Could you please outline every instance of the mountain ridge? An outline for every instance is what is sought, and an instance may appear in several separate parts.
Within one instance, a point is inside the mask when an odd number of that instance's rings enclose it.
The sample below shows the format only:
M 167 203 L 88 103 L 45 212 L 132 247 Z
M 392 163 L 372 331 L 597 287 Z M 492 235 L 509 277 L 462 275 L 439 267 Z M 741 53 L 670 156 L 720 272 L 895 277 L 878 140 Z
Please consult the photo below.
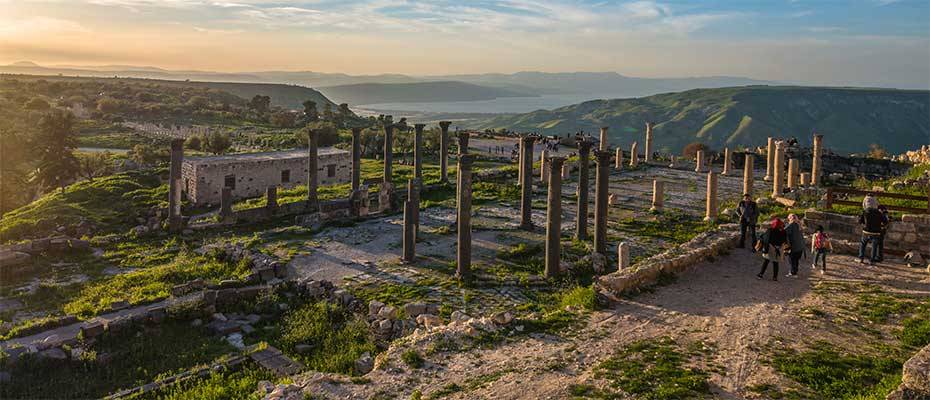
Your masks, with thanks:
M 470 127 L 480 129 L 504 128 L 517 131 L 537 131 L 544 134 L 564 134 L 582 130 L 593 134 L 600 126 L 609 126 L 611 144 L 627 147 L 634 141 L 641 141 L 646 120 L 654 123 L 656 149 L 676 154 L 687 143 L 702 142 L 716 149 L 755 146 L 765 143 L 767 136 L 784 137 L 795 136 L 804 144 L 809 144 L 812 130 L 841 140 L 830 140 L 828 147 L 846 153 L 866 151 L 871 144 L 877 144 L 894 153 L 899 153 L 930 142 L 930 91 L 871 88 L 784 86 L 744 86 L 727 88 L 699 89 L 627 99 L 593 100 L 550 110 L 539 110 L 528 113 L 498 116 L 469 123 Z

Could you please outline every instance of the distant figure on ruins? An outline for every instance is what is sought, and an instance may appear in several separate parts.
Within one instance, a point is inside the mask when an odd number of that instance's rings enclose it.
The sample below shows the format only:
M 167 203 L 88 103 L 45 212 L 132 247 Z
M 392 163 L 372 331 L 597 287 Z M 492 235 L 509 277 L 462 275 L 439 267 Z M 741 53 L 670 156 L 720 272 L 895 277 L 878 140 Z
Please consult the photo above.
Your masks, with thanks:
M 863 210 L 859 218 L 859 223 L 862 227 L 862 236 L 859 251 L 859 259 L 861 264 L 865 264 L 865 254 L 868 244 L 871 243 L 872 247 L 869 259 L 870 265 L 879 261 L 879 242 L 881 238 L 884 227 L 887 223 L 886 217 L 879 209 L 878 201 L 873 195 L 869 194 L 863 200 Z
M 757 239 L 756 236 L 756 227 L 758 223 L 758 208 L 756 203 L 749 194 L 744 194 L 743 199 L 739 204 L 737 210 L 737 214 L 740 225 L 740 235 L 739 248 L 745 248 L 745 241 L 748 231 L 751 242 L 751 247 L 754 252 Z
M 789 224 L 786 228 L 786 233 L 789 247 L 790 247 L 789 259 L 790 265 L 790 270 L 786 277 L 797 278 L 799 267 L 799 262 L 801 258 L 805 253 L 806 244 L 800 224 L 802 224 L 796 214 L 788 214 L 788 220 Z
M 761 235 L 756 245 L 756 249 L 762 252 L 763 262 L 761 269 L 757 276 L 760 280 L 764 278 L 764 274 L 769 263 L 772 262 L 773 270 L 772 280 L 777 281 L 779 265 L 782 259 L 782 248 L 785 244 L 787 239 L 783 221 L 774 216 L 770 222 L 768 230 Z

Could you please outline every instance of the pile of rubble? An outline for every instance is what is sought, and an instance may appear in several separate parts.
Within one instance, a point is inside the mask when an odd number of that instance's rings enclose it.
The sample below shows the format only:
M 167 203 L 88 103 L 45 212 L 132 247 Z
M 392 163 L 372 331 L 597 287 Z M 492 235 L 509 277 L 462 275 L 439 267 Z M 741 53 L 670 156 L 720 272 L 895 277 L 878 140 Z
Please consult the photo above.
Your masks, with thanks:
M 65 236 L 57 236 L 47 238 L 30 240 L 20 243 L 0 246 L 0 273 L 6 272 L 8 268 L 20 267 L 30 263 L 33 257 L 44 253 L 78 251 L 85 251 L 90 249 L 90 242 Z
M 259 381 L 258 386 L 257 393 L 261 396 L 263 400 L 303 400 L 305 397 L 300 386 L 289 384 L 280 384 L 276 385 L 268 381 Z
M 916 150 L 909 151 L 894 158 L 897 160 L 900 161 L 908 162 L 916 164 L 930 164 L 930 145 L 925 145 L 920 148 Z
M 397 338 L 411 334 L 418 326 L 431 327 L 440 324 L 439 309 L 438 305 L 414 302 L 407 304 L 400 310 L 395 307 L 373 300 L 368 304 L 368 320 L 370 329 L 377 341 L 385 343 Z
M 246 280 L 249 282 L 262 282 L 267 283 L 286 278 L 287 274 L 286 264 L 267 254 L 245 248 L 242 244 L 234 243 L 216 243 L 203 246 L 195 250 L 195 253 L 202 255 L 212 254 L 219 259 L 234 263 L 238 263 L 243 260 L 247 260 L 252 273 Z

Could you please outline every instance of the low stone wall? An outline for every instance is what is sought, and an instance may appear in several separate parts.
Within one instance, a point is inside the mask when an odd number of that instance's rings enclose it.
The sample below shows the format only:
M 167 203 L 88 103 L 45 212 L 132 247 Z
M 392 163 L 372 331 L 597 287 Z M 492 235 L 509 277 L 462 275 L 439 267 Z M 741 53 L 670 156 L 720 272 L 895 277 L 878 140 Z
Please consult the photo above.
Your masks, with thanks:
M 890 222 L 884 245 L 886 253 L 900 255 L 913 251 L 919 252 L 925 259 L 930 257 L 930 215 L 904 215 L 901 219 Z M 829 236 L 835 239 L 858 243 L 861 238 L 861 227 L 858 222 L 858 217 L 813 210 L 808 210 L 805 214 L 804 225 L 806 233 L 812 233 L 818 225 L 822 225 Z M 835 246 L 835 251 L 841 250 Z
M 887 396 L 887 400 L 909 400 L 926 399 L 930 398 L 930 346 L 927 346 L 904 363 L 902 377 L 902 382 L 898 389 Z
M 62 252 L 80 250 L 82 251 L 90 248 L 90 244 L 88 241 L 61 236 L 31 240 L 20 243 L 7 245 L 0 245 L 0 275 L 7 273 L 31 263 L 34 256 L 45 253 Z
M 662 274 L 677 274 L 710 257 L 716 256 L 734 247 L 739 236 L 738 225 L 734 224 L 725 224 L 714 230 L 703 233 L 683 244 L 667 251 L 643 260 L 627 269 L 623 269 L 607 275 L 601 276 L 596 283 L 597 289 L 602 293 L 615 298 L 623 293 L 635 290 L 656 283 Z

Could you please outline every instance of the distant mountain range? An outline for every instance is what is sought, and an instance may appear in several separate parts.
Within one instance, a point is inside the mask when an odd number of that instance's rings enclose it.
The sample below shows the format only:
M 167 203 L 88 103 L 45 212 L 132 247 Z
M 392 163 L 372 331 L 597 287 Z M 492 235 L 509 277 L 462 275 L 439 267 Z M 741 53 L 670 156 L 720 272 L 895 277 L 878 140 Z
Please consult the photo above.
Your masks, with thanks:
M 698 88 L 710 88 L 772 83 L 747 78 L 735 77 L 651 78 L 628 77 L 612 72 L 582 72 L 564 73 L 520 72 L 512 74 L 485 74 L 426 76 L 413 76 L 397 74 L 363 75 L 354 76 L 345 74 L 304 71 L 265 71 L 234 73 L 203 71 L 179 71 L 143 66 L 110 65 L 98 66 L 43 66 L 26 61 L 0 67 L 0 73 L 110 77 L 125 77 L 222 82 L 266 83 L 287 84 L 318 88 L 323 92 L 351 105 L 361 105 L 381 103 L 469 101 L 519 96 L 527 97 L 549 94 L 589 94 L 594 98 L 621 93 L 631 97 Z M 356 86 L 363 84 L 379 84 L 368 86 Z
M 873 142 L 893 153 L 899 153 L 930 143 L 930 91 L 912 90 L 770 86 L 749 86 L 729 88 L 701 89 L 630 99 L 596 100 L 550 110 L 542 110 L 524 114 L 504 115 L 477 121 L 470 125 L 474 128 L 505 128 L 518 131 L 537 131 L 544 134 L 561 134 L 584 131 L 595 135 L 600 126 L 608 126 L 611 144 L 627 147 L 634 141 L 643 142 L 645 121 L 654 122 L 655 148 L 677 154 L 687 143 L 702 142 L 715 149 L 740 146 L 750 147 L 764 144 L 767 137 L 796 137 L 804 144 L 810 145 L 812 131 L 824 134 L 827 147 L 842 153 L 865 152 Z

